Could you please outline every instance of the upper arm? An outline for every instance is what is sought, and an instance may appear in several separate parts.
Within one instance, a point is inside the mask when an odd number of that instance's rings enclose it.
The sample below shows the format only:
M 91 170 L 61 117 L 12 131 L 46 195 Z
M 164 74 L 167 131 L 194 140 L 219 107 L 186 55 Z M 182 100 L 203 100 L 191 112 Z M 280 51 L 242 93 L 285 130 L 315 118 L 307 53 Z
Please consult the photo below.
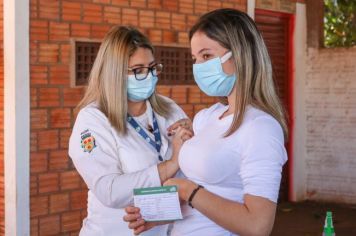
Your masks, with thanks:
M 89 189 L 93 189 L 95 187 L 95 183 L 103 176 L 110 174 L 122 174 L 121 167 L 118 156 L 117 145 L 110 128 L 109 122 L 101 113 L 97 112 L 93 109 L 89 110 L 85 109 L 79 112 L 69 141 L 69 154 L 76 168 L 86 183 Z
M 123 171 L 118 154 L 118 145 L 113 134 L 113 130 L 107 118 L 101 112 L 93 110 L 84 110 L 79 113 L 70 138 L 69 147 L 69 154 L 77 170 L 80 174 L 89 188 L 103 205 L 113 208 L 122 208 L 132 203 L 132 192 L 134 188 L 160 186 L 160 179 L 156 163 L 146 168 L 132 173 L 127 173 Z M 90 137 L 93 146 L 89 148 L 82 145 L 85 139 Z
M 246 145 L 242 153 L 243 159 L 242 159 L 240 175 L 243 183 L 244 194 L 248 194 L 256 196 L 262 197 L 276 203 L 278 198 L 282 169 L 283 166 L 287 159 L 286 151 L 284 146 L 283 133 L 282 129 L 275 119 L 267 117 L 262 117 L 250 122 L 251 123 L 248 128 L 248 135 L 246 135 Z

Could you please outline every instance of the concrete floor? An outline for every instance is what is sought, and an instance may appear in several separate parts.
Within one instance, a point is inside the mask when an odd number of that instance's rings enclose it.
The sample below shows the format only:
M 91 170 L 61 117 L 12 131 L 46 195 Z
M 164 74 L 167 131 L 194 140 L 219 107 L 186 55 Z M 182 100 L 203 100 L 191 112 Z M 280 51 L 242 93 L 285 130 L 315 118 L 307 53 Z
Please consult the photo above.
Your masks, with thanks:
M 333 215 L 333 220 L 336 236 L 356 236 L 356 205 L 344 205 L 312 202 L 290 203 L 286 202 L 279 204 L 272 236 L 321 236 L 325 219 L 326 211 L 332 211 Z

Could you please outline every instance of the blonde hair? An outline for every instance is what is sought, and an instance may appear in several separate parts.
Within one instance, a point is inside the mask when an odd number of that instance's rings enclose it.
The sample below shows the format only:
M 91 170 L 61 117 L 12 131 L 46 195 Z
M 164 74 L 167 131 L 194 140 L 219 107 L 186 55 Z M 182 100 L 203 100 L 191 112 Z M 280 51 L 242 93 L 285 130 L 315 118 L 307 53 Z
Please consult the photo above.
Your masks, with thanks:
M 126 134 L 127 127 L 126 123 L 128 107 L 127 88 L 128 62 L 131 55 L 140 47 L 149 49 L 154 52 L 153 47 L 147 38 L 136 29 L 131 27 L 114 26 L 107 34 L 103 40 L 90 73 L 88 86 L 84 96 L 76 108 L 81 109 L 89 104 L 94 102 L 98 104 L 99 108 L 107 117 L 114 128 L 120 133 Z M 170 104 L 160 96 L 154 93 L 149 99 L 153 109 L 158 114 L 167 118 L 171 109 Z
M 272 67 L 270 58 L 264 41 L 253 20 L 246 14 L 234 9 L 218 9 L 203 15 L 191 29 L 189 35 L 190 40 L 196 32 L 202 32 L 215 41 L 216 41 L 223 47 L 232 51 L 234 64 L 236 69 L 237 83 L 237 88 L 235 110 L 232 124 L 226 134 L 227 137 L 238 129 L 242 123 L 246 111 L 246 107 L 250 104 L 264 111 L 274 117 L 280 123 L 286 140 L 288 137 L 288 131 L 287 122 L 285 116 L 285 111 L 276 92 L 272 74 Z

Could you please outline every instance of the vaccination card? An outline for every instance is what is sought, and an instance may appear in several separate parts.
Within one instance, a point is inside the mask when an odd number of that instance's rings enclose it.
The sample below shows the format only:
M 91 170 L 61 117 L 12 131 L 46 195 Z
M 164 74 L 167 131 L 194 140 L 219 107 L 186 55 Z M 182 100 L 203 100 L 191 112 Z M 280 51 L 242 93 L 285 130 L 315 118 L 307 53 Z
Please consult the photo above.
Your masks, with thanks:
M 167 221 L 171 221 L 183 219 L 179 199 L 177 190 L 177 186 L 163 186 L 161 187 L 155 187 L 134 189 L 134 203 L 135 207 L 139 207 L 143 219 L 148 222 Z

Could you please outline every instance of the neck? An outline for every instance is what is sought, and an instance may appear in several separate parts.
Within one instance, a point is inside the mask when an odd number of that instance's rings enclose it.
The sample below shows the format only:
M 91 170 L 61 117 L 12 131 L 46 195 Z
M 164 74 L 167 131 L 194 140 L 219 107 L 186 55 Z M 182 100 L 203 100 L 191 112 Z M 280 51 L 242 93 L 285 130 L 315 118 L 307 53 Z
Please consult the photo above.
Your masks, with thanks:
M 128 113 L 132 116 L 139 116 L 145 113 L 146 109 L 146 101 L 144 100 L 145 101 L 136 102 L 128 101 Z
M 233 90 L 229 96 L 227 97 L 228 101 L 228 110 L 226 111 L 224 115 L 228 115 L 233 114 L 235 110 L 236 98 L 236 90 L 234 87 Z

